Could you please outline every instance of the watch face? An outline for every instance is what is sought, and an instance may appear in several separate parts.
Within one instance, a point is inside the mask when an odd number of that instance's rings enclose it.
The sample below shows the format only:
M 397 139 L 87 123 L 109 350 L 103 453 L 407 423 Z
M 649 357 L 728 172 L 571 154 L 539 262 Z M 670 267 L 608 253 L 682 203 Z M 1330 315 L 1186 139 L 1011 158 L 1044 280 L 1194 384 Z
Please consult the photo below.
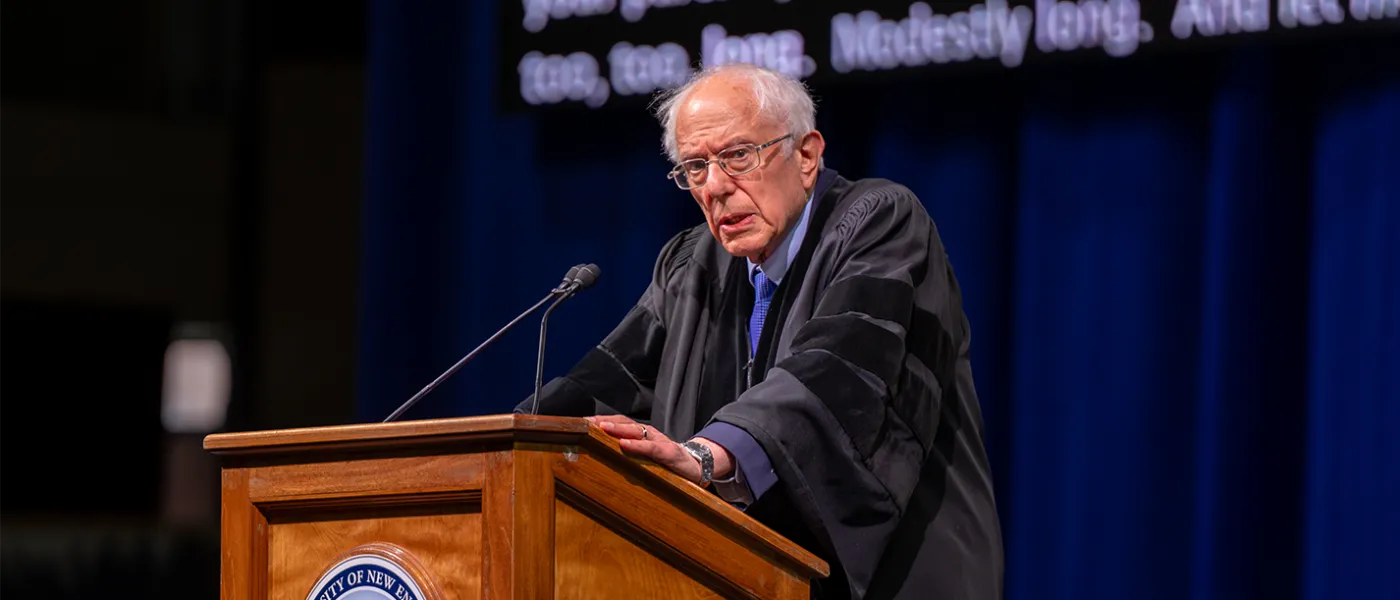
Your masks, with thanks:
M 694 457 L 700 462 L 701 470 L 701 485 L 708 484 L 711 480 L 713 472 L 713 456 L 707 447 L 697 442 L 687 442 L 683 446 Z
M 712 459 L 712 454 L 707 446 L 697 443 L 693 443 L 692 449 L 699 455 L 704 459 Z

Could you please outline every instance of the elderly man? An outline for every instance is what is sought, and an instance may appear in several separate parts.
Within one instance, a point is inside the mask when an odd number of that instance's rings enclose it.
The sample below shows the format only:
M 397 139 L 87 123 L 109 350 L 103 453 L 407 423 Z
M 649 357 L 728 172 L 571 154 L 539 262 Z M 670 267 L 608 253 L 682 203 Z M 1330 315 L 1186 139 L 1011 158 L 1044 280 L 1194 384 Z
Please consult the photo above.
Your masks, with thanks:
M 848 180 L 823 167 L 824 138 L 814 127 L 814 105 L 803 84 L 755 66 L 731 65 L 702 72 L 658 102 L 666 152 L 676 166 L 668 177 L 693 196 L 707 223 L 679 233 L 660 252 L 649 287 L 618 327 L 565 376 L 552 380 L 540 395 L 540 413 L 591 417 L 627 451 L 646 456 L 717 494 L 831 563 L 833 575 L 813 589 L 817 598 L 991 599 L 1002 595 L 1003 552 L 969 355 L 969 328 L 955 278 L 934 224 L 912 192 L 884 179 Z

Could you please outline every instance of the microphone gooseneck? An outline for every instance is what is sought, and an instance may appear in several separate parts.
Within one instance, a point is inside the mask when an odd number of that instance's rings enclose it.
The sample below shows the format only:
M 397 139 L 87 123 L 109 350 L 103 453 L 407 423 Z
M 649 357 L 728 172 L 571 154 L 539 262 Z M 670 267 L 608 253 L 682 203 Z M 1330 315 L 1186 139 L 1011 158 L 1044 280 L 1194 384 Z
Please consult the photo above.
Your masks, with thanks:
M 553 311 L 564 301 L 571 297 L 578 291 L 588 288 L 595 284 L 600 274 L 600 270 L 594 263 L 577 267 L 569 272 L 576 277 L 571 284 L 565 287 L 565 291 L 547 308 L 541 319 L 536 369 L 534 394 L 531 399 L 531 406 L 530 415 L 538 414 L 539 399 L 542 393 L 543 373 L 548 319 Z
M 572 295 L 574 291 L 570 290 L 557 298 L 545 311 L 541 319 L 536 368 L 534 394 L 532 398 L 531 415 L 538 414 L 538 404 L 542 389 L 543 370 L 545 351 L 546 334 L 548 319 L 557 306 Z
M 432 391 L 478 354 L 525 318 L 554 298 L 556 305 L 564 299 L 596 280 L 596 265 L 576 265 L 569 270 L 563 281 L 538 302 L 512 320 L 400 406 L 383 421 L 387 423 L 396 420 L 425 396 Z M 588 284 L 581 286 L 579 280 L 580 274 L 584 269 L 593 267 Z

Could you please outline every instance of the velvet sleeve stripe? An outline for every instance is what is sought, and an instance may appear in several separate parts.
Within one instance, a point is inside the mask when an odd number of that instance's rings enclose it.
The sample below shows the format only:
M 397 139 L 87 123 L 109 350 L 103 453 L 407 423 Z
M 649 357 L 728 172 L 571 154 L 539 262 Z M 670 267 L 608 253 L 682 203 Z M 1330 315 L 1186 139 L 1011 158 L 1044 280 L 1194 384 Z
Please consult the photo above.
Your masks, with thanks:
M 803 326 L 792 341 L 792 352 L 796 354 L 815 349 L 821 349 L 833 353 L 851 364 L 876 376 L 891 390 L 896 385 L 906 351 L 903 340 L 897 335 L 856 313 L 845 313 L 839 315 L 814 318 Z
M 871 404 L 872 388 L 855 367 L 833 354 L 818 350 L 793 355 L 778 365 L 794 377 L 823 402 L 827 409 L 843 427 L 862 458 L 868 458 L 878 443 L 885 420 L 886 411 L 883 403 Z
M 951 370 L 956 361 L 957 348 L 948 327 L 937 314 L 923 309 L 915 309 L 911 326 L 906 336 L 909 352 L 929 369 L 939 382 L 950 382 L 954 379 Z
M 907 356 L 908 364 L 901 371 L 895 394 L 890 403 L 890 408 L 909 428 L 925 452 L 930 449 L 935 439 L 936 428 L 939 421 L 937 410 L 942 404 L 943 393 L 940 381 L 911 356 Z
M 875 318 L 896 322 L 907 329 L 913 307 L 913 288 L 906 282 L 894 279 L 862 275 L 857 275 L 834 282 L 823 295 L 815 311 L 814 317 L 830 316 L 850 312 L 860 312 Z

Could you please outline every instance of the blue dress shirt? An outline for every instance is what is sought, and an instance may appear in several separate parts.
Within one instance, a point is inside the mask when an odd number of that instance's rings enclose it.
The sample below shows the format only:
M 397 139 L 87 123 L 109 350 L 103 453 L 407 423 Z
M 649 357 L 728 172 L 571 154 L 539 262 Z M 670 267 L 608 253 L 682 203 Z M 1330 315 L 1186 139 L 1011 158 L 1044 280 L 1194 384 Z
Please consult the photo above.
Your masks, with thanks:
M 723 447 L 733 458 L 734 469 L 730 476 L 722 480 L 715 480 L 716 492 L 725 500 L 742 508 L 752 504 L 777 482 L 777 477 L 764 450 L 747 432 L 730 424 L 716 421 L 711 423 L 696 434 Z M 746 259 L 748 279 L 752 286 L 756 271 L 761 269 L 766 277 L 775 284 L 779 285 L 800 248 L 807 229 L 813 199 L 810 195 L 797 222 L 787 237 L 760 266 Z M 751 348 L 752 354 L 757 348 Z

